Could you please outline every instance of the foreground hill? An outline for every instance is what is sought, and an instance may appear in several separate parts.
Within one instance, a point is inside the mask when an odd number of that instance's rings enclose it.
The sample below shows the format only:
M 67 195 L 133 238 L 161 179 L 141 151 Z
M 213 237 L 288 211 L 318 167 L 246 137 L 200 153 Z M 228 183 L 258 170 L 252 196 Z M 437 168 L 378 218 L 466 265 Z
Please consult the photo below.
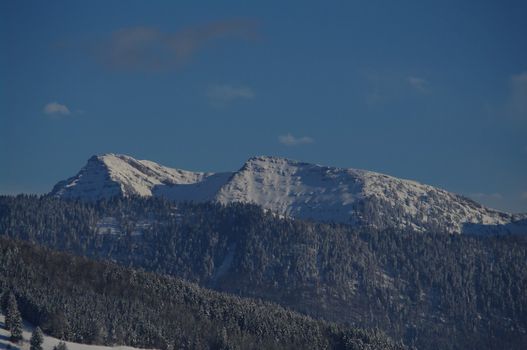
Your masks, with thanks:
M 111 260 L 125 266 L 140 267 L 150 271 L 181 277 L 207 287 L 237 295 L 260 298 L 276 302 L 316 318 L 351 323 L 370 328 L 379 327 L 395 339 L 422 349 L 523 349 L 527 339 L 527 268 L 527 237 L 521 236 L 479 237 L 430 233 L 425 235 L 411 230 L 375 230 L 371 228 L 356 229 L 347 225 L 323 224 L 278 218 L 256 206 L 237 204 L 225 206 L 214 204 L 178 204 L 158 198 L 114 198 L 97 202 L 66 201 L 45 197 L 0 197 L 0 232 L 9 236 L 41 243 L 51 247 L 102 260 Z
M 161 349 L 387 349 L 399 349 L 390 340 L 381 334 L 314 320 L 270 303 L 236 297 L 210 291 L 180 280 L 125 268 L 110 263 L 96 262 L 0 237 L 0 290 L 10 290 L 16 295 L 22 316 L 52 336 L 82 343 L 97 344 L 120 344 Z
M 5 317 L 0 312 L 0 350 L 8 349 L 15 350 L 30 350 L 30 338 L 35 327 L 25 321 L 23 331 L 23 341 L 16 343 L 11 342 L 9 339 L 10 335 L 9 331 L 4 328 L 5 322 Z M 109 346 L 93 345 L 71 342 L 64 342 L 66 345 L 68 350 L 143 350 L 141 349 L 125 346 Z M 44 335 L 44 339 L 42 346 L 43 350 L 51 350 L 62 341 L 49 335 Z
M 527 215 L 512 215 L 487 208 L 467 198 L 427 185 L 365 170 L 347 169 L 316 165 L 275 157 L 255 157 L 248 160 L 239 171 L 228 173 L 201 173 L 169 168 L 150 161 L 138 160 L 124 155 L 106 154 L 92 157 L 76 176 L 58 183 L 49 194 L 61 198 L 79 198 L 85 200 L 95 200 L 120 196 L 151 196 L 164 197 L 176 201 L 216 201 L 224 204 L 236 202 L 256 204 L 279 215 L 296 218 L 380 228 L 409 228 L 419 231 L 431 230 L 452 233 L 514 233 L 527 231 Z

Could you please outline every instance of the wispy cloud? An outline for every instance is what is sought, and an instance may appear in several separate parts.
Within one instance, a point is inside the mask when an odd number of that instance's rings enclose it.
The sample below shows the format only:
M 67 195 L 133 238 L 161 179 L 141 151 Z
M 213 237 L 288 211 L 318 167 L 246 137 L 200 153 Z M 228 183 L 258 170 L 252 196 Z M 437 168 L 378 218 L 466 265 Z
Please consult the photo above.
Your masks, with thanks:
M 225 84 L 223 85 L 213 85 L 209 87 L 206 94 L 210 102 L 215 105 L 220 104 L 226 104 L 231 102 L 235 100 L 246 99 L 254 99 L 255 95 L 254 91 L 250 87 L 244 86 L 234 86 Z
M 527 191 L 526 191 L 522 193 L 521 192 L 520 198 L 523 200 L 527 200 Z
M 125 28 L 116 31 L 108 38 L 97 46 L 97 53 L 102 63 L 111 68 L 125 70 L 156 70 L 175 69 L 186 63 L 199 51 L 216 41 L 223 39 L 235 39 L 250 40 L 258 37 L 257 30 L 257 23 L 250 20 L 227 20 L 223 21 L 212 22 L 198 26 L 184 28 L 175 32 L 164 32 L 156 28 L 144 26 Z
M 69 109 L 66 105 L 55 102 L 50 102 L 44 106 L 43 111 L 46 114 L 50 116 L 58 117 L 63 116 L 67 116 L 71 114 L 70 110 Z
M 306 144 L 310 144 L 314 142 L 314 139 L 308 136 L 296 137 L 291 134 L 292 133 L 288 133 L 285 135 L 281 135 L 278 137 L 278 141 L 282 144 L 286 145 L 287 146 L 296 146 Z
M 367 105 L 374 106 L 382 105 L 411 98 L 415 98 L 416 92 L 420 95 L 429 95 L 431 91 L 431 86 L 430 81 L 422 77 L 415 75 L 408 75 L 397 72 L 390 72 L 375 71 L 365 73 L 365 101 Z
M 508 108 L 510 112 L 514 117 L 523 119 L 527 119 L 527 71 L 516 75 L 513 75 L 510 79 L 510 94 L 508 104 Z
M 408 84 L 415 90 L 419 92 L 427 92 L 428 90 L 428 81 L 423 78 L 421 78 L 413 76 L 409 76 L 406 80 L 407 80 Z

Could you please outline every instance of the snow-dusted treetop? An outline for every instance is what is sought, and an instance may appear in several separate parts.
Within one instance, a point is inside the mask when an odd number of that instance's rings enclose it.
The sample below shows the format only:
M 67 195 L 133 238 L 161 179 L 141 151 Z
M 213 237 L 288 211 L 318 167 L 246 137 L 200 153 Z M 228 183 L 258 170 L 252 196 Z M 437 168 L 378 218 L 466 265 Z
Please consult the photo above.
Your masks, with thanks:
M 61 198 L 79 198 L 87 200 L 95 200 L 119 195 L 126 196 L 159 196 L 178 201 L 217 201 L 224 204 L 234 202 L 253 203 L 278 214 L 290 217 L 380 227 L 410 227 L 419 231 L 434 229 L 455 233 L 485 233 L 526 231 L 525 215 L 513 215 L 490 209 L 462 196 L 431 186 L 370 171 L 322 166 L 276 157 L 263 156 L 250 158 L 239 171 L 228 173 L 213 173 L 193 172 L 165 167 L 147 160 L 138 160 L 125 155 L 106 154 L 98 156 L 93 156 L 77 175 L 57 184 L 49 194 Z

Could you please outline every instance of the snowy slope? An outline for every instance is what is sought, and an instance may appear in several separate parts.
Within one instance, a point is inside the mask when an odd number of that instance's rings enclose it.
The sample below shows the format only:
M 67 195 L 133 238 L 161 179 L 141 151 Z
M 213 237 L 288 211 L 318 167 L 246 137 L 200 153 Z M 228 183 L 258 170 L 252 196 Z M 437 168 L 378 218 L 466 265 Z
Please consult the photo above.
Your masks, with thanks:
M 147 160 L 137 160 L 126 155 L 107 154 L 99 156 L 93 156 L 77 175 L 64 181 L 59 182 L 50 194 L 62 198 L 80 198 L 92 200 L 111 197 L 117 195 L 125 195 L 151 196 L 157 191 L 159 195 L 174 196 L 180 195 L 178 199 L 183 200 L 205 200 L 217 191 L 217 187 L 224 183 L 218 184 L 218 179 L 228 178 L 231 173 L 219 174 L 194 172 L 168 168 Z M 191 194 L 196 192 L 200 192 L 194 199 Z M 195 192 L 191 190 L 199 187 Z
M 30 346 L 29 341 L 32 332 L 34 328 L 28 323 L 24 323 L 23 341 L 16 344 L 9 341 L 10 333 L 5 328 L 5 320 L 4 315 L 0 314 L 0 350 L 11 348 L 9 349 L 29 350 Z M 135 350 L 136 348 L 125 346 L 116 346 L 112 347 L 108 346 L 91 345 L 69 342 L 65 342 L 69 350 Z M 50 350 L 59 343 L 59 339 L 45 335 L 44 337 L 43 350 Z
M 300 218 L 381 227 L 409 227 L 421 231 L 431 228 L 438 228 L 452 233 L 465 231 L 469 227 L 475 234 L 483 226 L 491 226 L 496 231 L 501 229 L 517 231 L 521 226 L 526 232 L 527 224 L 510 225 L 513 220 L 521 219 L 522 215 L 515 217 L 509 214 L 486 208 L 471 200 L 435 187 L 370 171 L 329 167 L 299 162 L 277 157 L 254 157 L 249 160 L 218 193 L 216 199 L 222 203 L 237 202 L 256 203 L 267 209 L 283 215 Z M 508 224 L 509 227 L 497 227 Z
M 222 203 L 237 202 L 254 203 L 281 215 L 300 218 L 310 218 L 316 220 L 346 222 L 350 221 L 351 205 L 362 198 L 363 183 L 355 170 L 343 171 L 339 169 L 292 161 L 287 159 L 274 157 L 255 157 L 248 160 L 242 168 L 220 190 L 215 199 Z
M 168 168 L 149 161 L 138 160 L 122 155 L 108 154 L 91 158 L 86 166 L 74 177 L 57 184 L 51 193 L 57 197 L 95 199 L 121 195 L 161 196 L 177 201 L 217 201 L 224 204 L 234 202 L 253 203 L 280 215 L 296 218 L 336 222 L 385 228 L 389 227 L 410 228 L 420 231 L 436 229 L 454 233 L 499 233 L 527 231 L 526 215 L 513 215 L 486 208 L 471 200 L 435 187 L 364 170 L 337 168 L 299 162 L 277 157 L 254 157 L 248 160 L 239 171 L 232 173 L 200 173 Z

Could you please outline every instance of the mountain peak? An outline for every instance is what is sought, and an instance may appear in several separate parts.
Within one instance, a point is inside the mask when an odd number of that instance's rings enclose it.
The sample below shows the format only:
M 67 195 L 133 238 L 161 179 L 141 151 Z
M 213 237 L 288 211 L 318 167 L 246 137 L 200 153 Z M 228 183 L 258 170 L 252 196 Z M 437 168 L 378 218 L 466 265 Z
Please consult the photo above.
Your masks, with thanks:
M 140 162 L 140 160 L 138 160 L 130 156 L 122 154 L 112 153 L 102 153 L 104 154 L 94 155 L 87 161 L 97 161 L 102 162 L 106 164 L 111 164 L 117 162 Z
M 299 163 L 298 161 L 290 159 L 283 157 L 264 155 L 261 155 L 259 156 L 254 156 L 248 159 L 244 164 L 244 166 L 249 166 L 257 164 L 261 165 L 266 164 L 295 164 Z
M 195 183 L 212 174 L 187 171 L 165 167 L 149 160 L 139 160 L 127 155 L 107 153 L 90 157 L 86 165 L 74 176 L 57 184 L 52 191 L 51 195 L 66 198 L 80 198 L 90 200 L 96 200 L 117 195 L 130 196 L 134 195 L 143 196 L 152 196 L 157 186 Z
M 302 162 L 300 161 L 284 157 L 276 156 L 265 155 L 262 155 L 258 156 L 254 156 L 248 159 L 245 163 L 245 164 L 250 163 L 265 163 L 286 164 L 297 165 L 301 164 L 306 165 L 314 165 L 316 164 Z
M 303 219 L 337 222 L 355 225 L 365 225 L 380 228 L 411 228 L 418 231 L 435 230 L 457 233 L 472 231 L 476 233 L 507 227 L 520 217 L 486 208 L 466 198 L 435 187 L 366 170 L 348 169 L 311 164 L 276 156 L 258 156 L 248 159 L 238 172 L 216 173 L 193 172 L 166 167 L 151 161 L 141 160 L 122 154 L 108 153 L 91 157 L 77 175 L 57 184 L 50 194 L 62 198 L 81 198 L 87 200 L 95 200 L 119 195 L 126 196 L 161 196 L 176 201 L 215 201 L 226 204 L 234 202 L 251 203 L 280 215 Z

